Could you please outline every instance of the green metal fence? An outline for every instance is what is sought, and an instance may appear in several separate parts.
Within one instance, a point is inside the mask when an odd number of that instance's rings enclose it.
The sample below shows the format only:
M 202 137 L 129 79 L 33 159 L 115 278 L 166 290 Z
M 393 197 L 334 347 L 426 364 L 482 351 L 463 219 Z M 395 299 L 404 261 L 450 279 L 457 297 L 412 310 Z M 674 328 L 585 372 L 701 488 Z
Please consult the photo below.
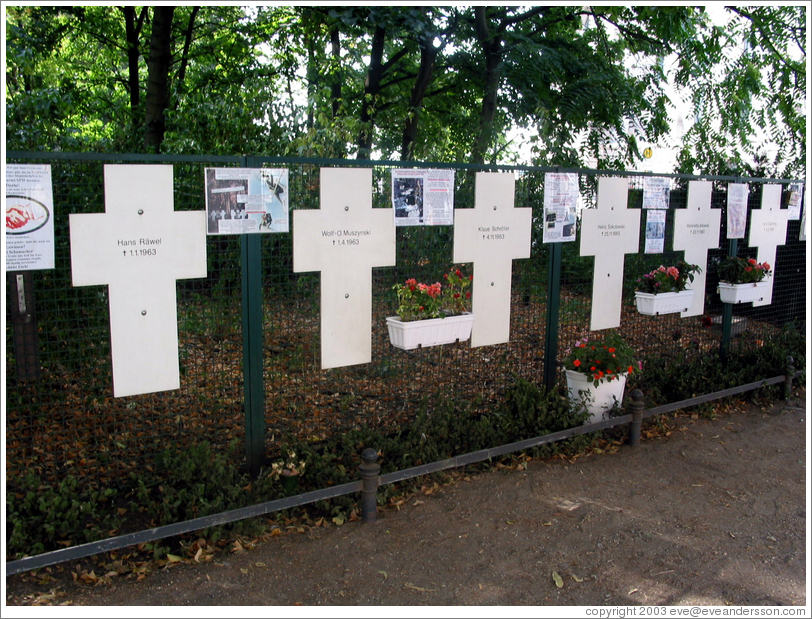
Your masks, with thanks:
M 478 169 L 516 174 L 516 205 L 534 208 L 531 258 L 513 261 L 510 343 L 471 349 L 465 342 L 404 353 L 389 344 L 384 318 L 395 313 L 393 285 L 410 277 L 433 282 L 452 264 L 452 228 L 448 226 L 397 228 L 397 266 L 373 269 L 373 352 L 370 364 L 321 371 L 319 355 L 319 274 L 292 271 L 292 233 L 211 237 L 207 239 L 208 277 L 177 282 L 181 386 L 177 391 L 113 398 L 106 286 L 72 287 L 67 215 L 104 211 L 103 165 L 110 163 L 173 164 L 176 210 L 204 209 L 204 167 L 288 167 L 291 208 L 317 208 L 320 166 L 367 166 L 373 169 L 373 206 L 391 207 L 389 173 L 404 163 L 241 157 L 200 157 L 35 153 L 7 153 L 7 163 L 49 163 L 52 167 L 55 213 L 56 269 L 7 274 L 6 351 L 6 467 L 9 489 L 28 472 L 51 481 L 70 475 L 101 488 L 153 464 L 156 455 L 166 449 L 180 451 L 205 441 L 224 453 L 232 442 L 243 446 L 247 466 L 256 471 L 288 435 L 316 444 L 358 427 L 389 429 L 407 426 L 431 396 L 468 403 L 472 415 L 493 407 L 516 377 L 557 389 L 562 381 L 557 362 L 576 339 L 588 333 L 594 258 L 579 256 L 579 243 L 543 244 L 541 218 L 545 171 L 578 171 L 585 204 L 594 203 L 597 176 L 611 174 L 631 176 L 629 206 L 641 208 L 643 174 L 501 166 L 408 164 L 456 169 L 455 207 L 473 207 L 473 176 Z M 756 255 L 741 239 L 731 247 L 726 240 L 709 257 L 704 317 L 642 316 L 635 311 L 632 290 L 639 275 L 683 255 L 670 249 L 674 211 L 686 206 L 688 176 L 668 175 L 672 182 L 665 253 L 626 256 L 621 332 L 632 342 L 642 360 L 679 354 L 715 355 L 740 347 L 758 347 L 788 325 L 806 332 L 806 243 L 799 240 L 800 222 L 790 220 L 786 244 L 778 248 L 772 304 L 766 307 L 722 306 L 716 294 L 715 262 L 732 251 L 747 257 Z M 787 184 L 785 180 L 713 178 L 712 207 L 722 208 L 723 238 L 728 182 L 747 182 L 750 186 L 749 209 L 758 208 L 763 182 Z M 25 288 L 26 316 L 19 315 L 18 284 Z

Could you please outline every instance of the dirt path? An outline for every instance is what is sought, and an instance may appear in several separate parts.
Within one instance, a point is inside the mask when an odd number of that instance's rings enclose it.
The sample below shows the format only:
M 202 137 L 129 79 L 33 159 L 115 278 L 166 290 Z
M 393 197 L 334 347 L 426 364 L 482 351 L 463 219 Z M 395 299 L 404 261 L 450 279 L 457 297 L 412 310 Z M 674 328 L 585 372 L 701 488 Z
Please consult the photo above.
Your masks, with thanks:
M 526 469 L 500 470 L 460 478 L 460 482 L 411 497 L 400 509 L 382 511 L 376 524 L 351 523 L 271 538 L 247 551 L 217 554 L 208 564 L 178 563 L 138 582 L 125 578 L 87 589 L 69 582 L 39 588 L 55 594 L 47 600 L 55 604 L 92 605 L 452 605 L 808 605 L 808 579 L 806 543 L 806 393 L 796 399 L 767 406 L 752 404 L 712 420 L 680 417 L 669 422 L 675 430 L 668 438 L 644 439 L 638 449 L 620 445 L 613 453 L 596 453 L 573 460 L 529 461 Z M 7 604 L 31 604 L 36 598 L 31 581 L 15 577 L 7 580 Z

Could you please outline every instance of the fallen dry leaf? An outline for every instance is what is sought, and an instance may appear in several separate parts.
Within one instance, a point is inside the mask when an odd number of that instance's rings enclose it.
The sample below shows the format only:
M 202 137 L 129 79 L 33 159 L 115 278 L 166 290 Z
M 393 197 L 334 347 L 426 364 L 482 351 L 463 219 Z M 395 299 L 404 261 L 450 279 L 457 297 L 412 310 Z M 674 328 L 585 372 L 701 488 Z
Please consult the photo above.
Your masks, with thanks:
M 406 588 L 412 589 L 421 592 L 432 592 L 437 590 L 435 589 L 429 589 L 416 586 L 411 583 L 406 583 L 403 585 L 405 589 Z

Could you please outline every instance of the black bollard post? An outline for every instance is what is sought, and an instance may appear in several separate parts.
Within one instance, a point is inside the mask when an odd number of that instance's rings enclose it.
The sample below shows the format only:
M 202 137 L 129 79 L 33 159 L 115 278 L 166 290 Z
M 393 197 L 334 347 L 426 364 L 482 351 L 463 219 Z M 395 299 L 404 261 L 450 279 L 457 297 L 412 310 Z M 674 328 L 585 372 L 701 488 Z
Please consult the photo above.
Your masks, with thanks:
M 794 361 L 793 357 L 789 356 L 787 358 L 788 365 L 787 369 L 787 373 L 785 377 L 783 393 L 783 400 L 789 400 L 792 396 L 792 381 L 794 376 L 795 370 L 794 365 Z
M 631 423 L 629 440 L 632 447 L 639 445 L 641 436 L 642 416 L 644 407 L 643 394 L 639 389 L 634 389 L 630 395 L 631 401 L 628 406 L 633 418 Z
M 362 480 L 361 505 L 361 524 L 377 522 L 377 488 L 379 484 L 380 464 L 377 463 L 377 452 L 371 448 L 367 448 L 361 453 L 362 463 L 359 467 Z

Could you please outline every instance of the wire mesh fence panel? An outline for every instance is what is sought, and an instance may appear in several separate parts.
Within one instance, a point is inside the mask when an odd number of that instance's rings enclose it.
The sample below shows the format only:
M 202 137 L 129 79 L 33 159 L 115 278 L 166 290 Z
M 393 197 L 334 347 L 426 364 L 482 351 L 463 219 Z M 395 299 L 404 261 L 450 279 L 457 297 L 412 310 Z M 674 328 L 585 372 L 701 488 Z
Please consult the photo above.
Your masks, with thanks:
M 103 164 L 129 161 L 39 160 L 52 166 L 55 211 L 55 269 L 26 272 L 34 302 L 36 328 L 34 332 L 39 360 L 36 372 L 25 367 L 11 303 L 7 303 L 6 371 L 7 474 L 12 479 L 33 473 L 48 481 L 71 475 L 92 484 L 102 485 L 126 478 L 143 467 L 153 467 L 155 455 L 166 449 L 183 449 L 195 441 L 208 440 L 224 448 L 230 440 L 242 438 L 240 270 L 238 239 L 225 237 L 208 238 L 208 278 L 197 280 L 181 280 L 177 285 L 181 389 L 114 399 L 107 286 L 72 286 L 69 217 L 71 213 L 104 213 Z M 203 164 L 174 163 L 174 201 L 176 210 L 200 210 L 202 199 Z M 11 301 L 18 274 L 8 274 L 7 279 L 7 301 Z
M 172 164 L 175 210 L 204 210 L 204 170 L 208 167 L 245 167 L 246 158 L 99 158 L 85 157 L 15 158 L 15 162 L 49 163 L 52 167 L 55 211 L 56 269 L 7 274 L 6 353 L 6 464 L 9 483 L 30 473 L 51 481 L 71 474 L 89 484 L 107 485 L 143 468 L 154 470 L 157 455 L 166 449 L 181 452 L 204 442 L 240 461 L 245 434 L 242 277 L 244 268 L 240 235 L 207 236 L 207 277 L 177 282 L 180 389 L 121 398 L 113 397 L 107 286 L 72 286 L 68 215 L 104 212 L 104 163 Z M 469 341 L 405 351 L 390 345 L 385 318 L 395 315 L 397 300 L 393 287 L 411 278 L 430 284 L 441 281 L 451 267 L 472 275 L 476 264 L 453 264 L 453 225 L 396 227 L 396 266 L 372 268 L 371 363 L 321 370 L 321 273 L 293 271 L 293 231 L 260 235 L 262 280 L 262 370 L 266 454 L 272 461 L 295 439 L 317 446 L 359 428 L 398 433 L 441 402 L 452 402 L 466 415 L 476 416 L 495 408 L 518 377 L 542 385 L 547 367 L 559 363 L 575 341 L 589 333 L 593 308 L 600 313 L 602 300 L 591 298 L 597 258 L 581 255 L 580 234 L 559 246 L 561 267 L 552 279 L 553 245 L 544 242 L 545 170 L 517 167 L 502 171 L 516 175 L 515 207 L 533 209 L 530 258 L 512 260 L 509 342 L 472 348 Z M 732 250 L 726 237 L 727 181 L 714 181 L 711 207 L 722 211 L 720 245 L 710 250 L 705 268 L 704 313 L 696 316 L 639 314 L 634 299 L 635 282 L 650 270 L 682 260 L 684 251 L 674 249 L 674 218 L 687 204 L 687 178 L 669 177 L 670 198 L 665 211 L 661 250 L 646 254 L 648 210 L 643 208 L 644 175 L 629 182 L 628 208 L 640 212 L 639 250 L 625 256 L 619 332 L 631 343 L 644 367 L 648 359 L 719 354 L 725 308 L 716 292 L 718 262 Z M 730 348 L 756 348 L 786 329 L 806 330 L 806 243 L 800 240 L 800 222 L 791 220 L 774 264 L 773 304 L 761 307 L 734 305 Z M 373 208 L 392 209 L 391 169 L 404 164 L 256 158 L 255 166 L 288 169 L 291 210 L 320 208 L 320 168 L 325 165 L 372 166 Z M 472 209 L 477 169 L 454 167 L 454 208 Z M 580 171 L 581 206 L 595 206 L 598 173 Z M 750 181 L 749 213 L 760 206 L 760 182 Z M 754 257 L 757 251 L 740 238 L 735 248 L 739 256 Z M 23 318 L 19 311 L 19 287 L 24 289 L 27 308 Z M 557 327 L 557 341 L 546 342 L 550 321 Z

